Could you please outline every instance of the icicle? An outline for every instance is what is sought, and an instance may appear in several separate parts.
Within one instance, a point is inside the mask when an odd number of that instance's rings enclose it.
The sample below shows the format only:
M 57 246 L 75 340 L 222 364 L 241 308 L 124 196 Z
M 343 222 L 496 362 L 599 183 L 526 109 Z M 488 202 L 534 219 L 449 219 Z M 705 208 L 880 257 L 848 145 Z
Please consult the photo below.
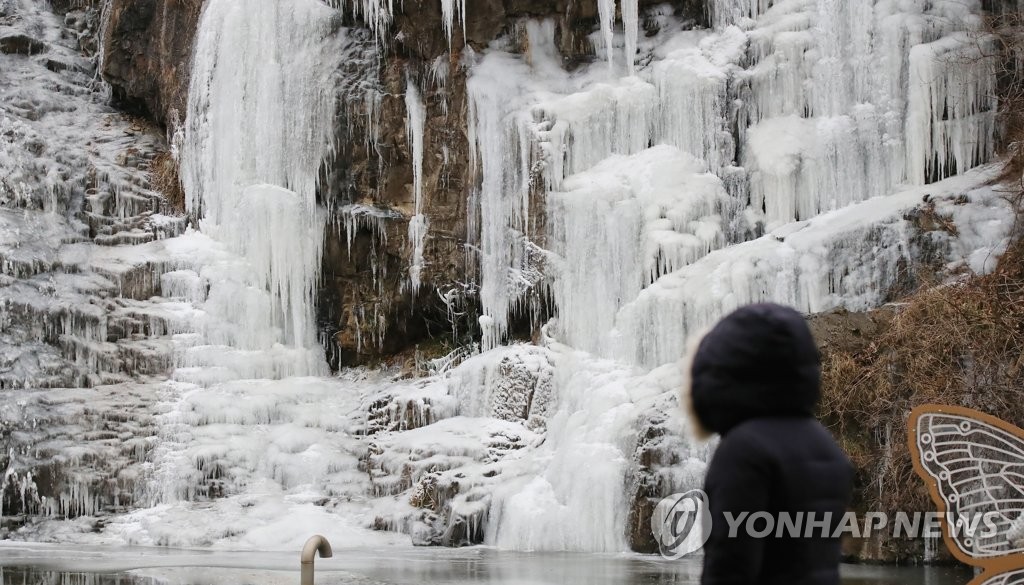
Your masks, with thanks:
M 824 116 L 835 116 L 846 112 L 850 100 L 854 97 L 851 77 L 845 65 L 843 52 L 850 32 L 844 13 L 852 3 L 842 0 L 817 0 L 817 27 L 814 31 L 819 53 L 813 67 L 814 97 L 813 114 Z
M 375 37 L 379 39 L 384 37 L 394 20 L 394 0 L 327 0 L 334 5 L 348 6 L 351 13 L 358 18 L 362 19 L 373 32 Z M 440 0 L 441 6 L 443 27 L 450 49 L 455 27 L 457 22 L 462 25 L 465 34 L 467 0 Z
M 994 152 L 994 140 L 996 97 L 994 60 L 984 55 L 995 53 L 992 38 L 974 39 L 965 34 L 954 34 L 931 43 L 918 45 L 912 48 L 910 54 L 910 81 L 907 126 L 908 178 L 915 183 L 926 183 L 962 172 L 990 159 Z
M 387 243 L 386 221 L 401 219 L 401 215 L 394 211 L 358 204 L 351 204 L 339 208 L 335 213 L 336 223 L 336 229 L 344 229 L 346 237 L 347 252 L 351 257 L 353 244 L 358 231 L 364 229 L 369 231 L 376 241 Z
M 598 7 L 600 24 L 600 28 L 609 69 L 609 72 L 614 73 L 614 33 L 615 11 L 615 0 L 598 0 Z
M 638 4 L 639 0 L 621 0 L 621 11 L 625 34 L 625 59 L 627 66 L 628 74 L 633 75 L 635 71 L 640 24 L 639 19 L 639 8 Z
M 373 32 L 375 37 L 379 39 L 384 37 L 391 25 L 394 16 L 394 0 L 330 0 L 335 4 L 340 1 L 342 7 L 349 5 L 353 15 L 363 20 Z
M 451 47 L 452 37 L 454 32 L 456 17 L 462 25 L 465 38 L 466 12 L 466 4 L 467 0 L 441 0 L 442 16 L 445 32 L 448 40 L 449 50 Z
M 715 28 L 719 28 L 738 23 L 745 19 L 755 18 L 765 13 L 773 4 L 772 0 L 712 0 L 710 7 L 712 21 Z
M 297 193 L 272 185 L 255 185 L 246 188 L 237 208 L 240 221 L 244 222 L 245 229 L 241 230 L 238 248 L 245 251 L 246 257 L 256 271 L 258 287 L 271 291 L 271 305 L 275 313 L 275 322 L 282 325 L 286 334 L 285 343 L 296 347 L 310 347 L 315 336 L 312 311 L 322 256 L 322 239 L 325 215 Z
M 612 349 L 602 346 L 614 327 L 616 315 L 624 302 L 636 297 L 644 287 L 660 277 L 683 267 L 725 244 L 724 225 L 734 218 L 718 214 L 723 208 L 735 214 L 739 206 L 728 207 L 724 187 L 718 178 L 704 172 L 702 162 L 670 146 L 657 146 L 637 155 L 611 157 L 589 170 L 566 179 L 563 184 L 564 192 L 550 192 L 548 199 L 549 243 L 558 257 L 558 276 L 551 286 L 559 313 L 560 339 L 576 347 L 599 353 Z
M 256 351 L 278 352 L 269 362 L 274 373 L 320 373 L 326 366 L 315 332 L 313 309 L 323 243 L 324 215 L 315 202 L 320 164 L 330 151 L 335 102 L 331 73 L 341 52 L 336 45 L 335 11 L 316 0 L 261 0 L 243 5 L 229 0 L 212 0 L 204 9 L 196 44 L 182 157 L 183 182 L 189 210 L 202 216 L 201 229 L 239 255 L 245 262 L 219 265 L 204 306 L 206 343 L 232 347 L 181 358 L 195 366 L 218 356 L 241 377 L 265 372 L 267 365 Z M 282 343 L 310 355 L 297 360 L 277 350 Z
M 484 348 L 490 349 L 500 344 L 507 326 L 508 296 L 505 275 L 510 264 L 508 246 L 506 242 L 509 219 L 509 205 L 506 199 L 504 174 L 508 151 L 503 124 L 502 96 L 492 91 L 484 84 L 474 84 L 472 78 L 469 83 L 471 143 L 475 143 L 482 177 L 480 192 L 480 239 L 481 299 L 485 313 L 481 318 L 481 324 L 491 324 L 485 328 Z
M 407 84 L 405 100 L 407 112 L 407 133 L 413 161 L 414 214 L 410 220 L 408 230 L 409 241 L 413 249 L 409 274 L 411 286 L 414 296 L 420 286 L 423 267 L 424 242 L 429 223 L 423 211 L 423 178 L 424 136 L 426 111 L 418 89 L 411 76 L 407 76 Z
M 670 58 L 655 63 L 652 69 L 653 83 L 657 89 L 661 115 L 655 131 L 655 137 L 665 143 L 673 145 L 707 162 L 708 169 L 714 172 L 732 160 L 734 149 L 731 136 L 726 130 L 727 116 L 726 112 L 728 79 L 726 72 L 710 63 L 698 49 L 673 54 Z
M 552 149 L 551 159 L 565 158 L 564 170 L 559 159 L 547 174 L 548 181 L 555 189 L 565 176 L 586 170 L 613 154 L 634 154 L 648 147 L 656 124 L 657 92 L 654 86 L 636 78 L 628 78 L 617 84 L 596 84 L 588 90 L 535 106 L 536 116 L 550 122 L 550 129 L 541 131 L 540 139 L 559 145 Z
M 469 142 L 473 150 L 472 169 L 480 178 L 480 187 L 471 194 L 471 210 L 479 209 L 479 226 L 470 218 L 471 234 L 478 227 L 479 233 L 480 299 L 484 314 L 479 319 L 484 333 L 482 345 L 485 350 L 495 347 L 504 340 L 508 327 L 509 313 L 517 299 L 511 271 L 526 257 L 524 236 L 529 215 L 529 174 L 531 167 L 531 125 L 525 118 L 512 114 L 513 100 L 521 90 L 518 83 L 530 73 L 529 68 L 516 58 L 496 54 L 477 67 L 467 83 L 469 102 Z
M 99 17 L 100 27 L 97 37 L 97 55 L 96 78 L 102 79 L 101 74 L 105 71 L 106 45 L 110 20 L 110 13 L 113 2 L 110 0 L 102 0 Z

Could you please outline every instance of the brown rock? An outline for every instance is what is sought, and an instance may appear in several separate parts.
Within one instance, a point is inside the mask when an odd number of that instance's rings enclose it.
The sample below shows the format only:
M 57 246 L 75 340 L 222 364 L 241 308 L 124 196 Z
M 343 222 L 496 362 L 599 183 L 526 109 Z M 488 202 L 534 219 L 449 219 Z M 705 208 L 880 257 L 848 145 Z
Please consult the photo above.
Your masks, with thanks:
M 47 47 L 45 43 L 41 41 L 20 33 L 5 35 L 0 38 L 0 53 L 9 54 L 32 55 L 39 54 L 45 51 Z
M 112 0 L 104 40 L 103 76 L 113 89 L 115 103 L 125 109 L 144 113 L 158 123 L 166 125 L 176 111 L 180 119 L 184 119 L 190 73 L 191 53 L 203 0 Z

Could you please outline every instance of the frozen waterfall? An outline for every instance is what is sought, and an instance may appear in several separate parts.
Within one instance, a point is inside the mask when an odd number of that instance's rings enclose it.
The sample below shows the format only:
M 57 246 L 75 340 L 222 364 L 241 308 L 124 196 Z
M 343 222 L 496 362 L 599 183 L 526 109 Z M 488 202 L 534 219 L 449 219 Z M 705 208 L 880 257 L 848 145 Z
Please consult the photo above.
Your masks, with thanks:
M 945 250 L 980 272 L 1006 243 L 1000 205 L 991 191 L 979 188 L 992 174 L 967 171 L 992 159 L 995 133 L 994 64 L 981 56 L 991 41 L 981 31 L 980 2 L 715 1 L 713 31 L 675 31 L 671 13 L 652 9 L 646 18 L 662 25 L 638 42 L 635 10 L 628 0 L 621 5 L 622 27 L 615 24 L 615 2 L 599 2 L 600 35 L 594 45 L 605 62 L 569 74 L 558 67 L 551 27 L 528 26 L 530 59 L 495 50 L 480 58 L 469 79 L 471 139 L 480 165 L 480 270 L 485 347 L 501 344 L 512 313 L 522 311 L 533 242 L 546 242 L 546 281 L 556 307 L 557 320 L 547 333 L 571 347 L 649 369 L 678 361 L 688 338 L 740 304 L 775 299 L 811 313 L 842 307 L 861 311 L 878 305 L 901 277 L 903 263 L 921 252 L 903 213 L 931 197 L 945 213 L 969 228 Z M 487 541 L 512 549 L 621 550 L 623 492 L 599 489 L 630 473 L 622 459 L 634 447 L 622 442 L 624 425 L 611 420 L 637 403 L 621 394 L 595 410 L 585 402 L 573 405 L 574 390 L 584 376 L 566 361 L 556 367 L 559 395 L 540 460 L 520 481 L 494 490 Z M 961 210 L 950 202 L 965 192 L 981 207 Z M 603 401 L 609 386 L 590 384 L 586 400 Z M 544 233 L 530 233 L 531 215 L 543 214 Z M 626 67 L 616 67 L 616 47 L 625 46 Z M 650 65 L 636 68 L 636 54 L 650 57 Z M 588 428 L 589 416 L 605 417 L 601 424 Z
M 407 113 L 406 124 L 413 157 L 413 180 L 414 202 L 413 215 L 409 223 L 408 237 L 413 249 L 409 274 L 411 287 L 414 293 L 419 290 L 424 260 L 423 256 L 426 233 L 428 228 L 428 221 L 423 208 L 423 171 L 425 119 L 426 112 L 418 89 L 411 77 L 407 79 L 405 100 Z
M 503 338 L 509 313 L 520 310 L 522 291 L 511 285 L 527 266 L 529 242 L 547 239 L 557 270 L 549 276 L 559 315 L 558 337 L 572 345 L 618 357 L 622 345 L 644 347 L 645 337 L 662 335 L 653 321 L 638 330 L 632 310 L 621 312 L 646 287 L 681 269 L 701 271 L 701 258 L 709 252 L 825 213 L 898 191 L 903 184 L 923 184 L 966 171 L 989 160 L 994 152 L 995 118 L 994 63 L 981 57 L 991 42 L 981 31 L 980 3 L 789 1 L 779 2 L 714 2 L 715 30 L 666 33 L 667 23 L 639 49 L 653 58 L 649 66 L 611 78 L 598 67 L 571 74 L 519 63 L 515 56 L 493 52 L 485 55 L 469 79 L 474 114 L 471 131 L 481 165 L 481 300 L 492 327 L 485 337 L 493 345 Z M 810 296 L 767 290 L 744 299 L 799 299 L 799 308 L 812 312 L 833 307 L 868 308 L 863 296 Z M 656 309 L 665 328 L 696 330 L 715 318 L 690 310 L 699 299 L 677 299 Z M 527 233 L 531 180 L 539 168 L 546 197 L 547 234 Z M 643 179 L 643 173 L 670 146 L 694 162 L 666 164 L 649 176 L 682 173 L 669 181 Z M 619 42 L 611 22 L 615 3 L 601 2 L 601 31 L 607 47 Z M 628 52 L 635 51 L 634 18 L 625 1 L 621 11 Z M 655 365 L 682 351 L 678 344 L 665 354 L 627 353 L 640 364 Z M 884 246 L 890 264 L 905 256 L 904 246 Z M 757 286 L 739 278 L 731 285 L 742 291 Z M 857 258 L 863 250 L 849 247 L 847 254 Z
M 316 531 L 340 546 L 488 544 L 514 550 L 624 551 L 643 501 L 700 485 L 708 448 L 690 441 L 675 397 L 686 338 L 740 304 L 770 299 L 813 313 L 837 308 L 868 309 L 888 301 L 912 262 L 926 256 L 944 270 L 986 272 L 1003 248 L 1012 218 L 991 182 L 996 130 L 995 79 L 979 1 L 708 0 L 712 26 L 698 29 L 666 4 L 598 0 L 583 44 L 593 59 L 566 66 L 562 23 L 523 17 L 487 48 L 465 46 L 474 0 L 430 0 L 450 52 L 430 64 L 385 50 L 412 3 L 393 0 L 206 0 L 195 44 L 185 125 L 174 139 L 192 223 L 167 214 L 148 182 L 156 144 L 106 106 L 85 59 L 61 43 L 72 37 L 43 1 L 21 0 L 35 9 L 10 20 L 25 30 L 42 30 L 50 48 L 39 58 L 0 54 L 0 385 L 0 435 L 11 444 L 0 497 L 11 538 L 252 550 L 292 549 Z M 359 192 L 332 211 L 350 258 L 361 253 L 357 231 L 401 240 L 400 289 L 379 294 L 441 294 L 429 263 L 444 233 L 432 186 L 457 139 L 468 154 L 465 188 L 466 252 L 478 268 L 458 283 L 481 326 L 482 339 L 423 365 L 430 376 L 355 368 L 330 377 L 313 317 L 328 214 L 317 199 L 340 139 L 358 133 L 338 126 L 356 116 L 368 128 L 362 149 L 400 151 L 384 135 L 409 146 L 398 201 Z M 541 295 L 557 317 L 538 328 L 529 344 L 510 340 L 510 329 Z M 923 206 L 956 228 L 922 233 L 911 216 Z M 358 307 L 354 320 L 383 321 L 376 308 Z M 453 127 L 451 134 L 437 131 L 439 107 Z M 464 113 L 452 88 L 466 79 Z M 370 245 L 374 278 L 386 265 Z
M 266 376 L 266 361 L 278 364 L 269 372 L 272 377 L 324 373 L 326 367 L 313 323 L 314 297 L 321 262 L 325 216 L 315 201 L 321 163 L 330 151 L 335 100 L 331 77 L 340 57 L 338 13 L 317 1 L 305 0 L 296 3 L 268 0 L 258 4 L 213 0 L 204 8 L 196 45 L 182 158 L 183 179 L 189 211 L 202 217 L 201 230 L 239 257 L 199 269 L 209 281 L 200 340 L 187 350 L 187 366 L 227 367 L 243 378 Z

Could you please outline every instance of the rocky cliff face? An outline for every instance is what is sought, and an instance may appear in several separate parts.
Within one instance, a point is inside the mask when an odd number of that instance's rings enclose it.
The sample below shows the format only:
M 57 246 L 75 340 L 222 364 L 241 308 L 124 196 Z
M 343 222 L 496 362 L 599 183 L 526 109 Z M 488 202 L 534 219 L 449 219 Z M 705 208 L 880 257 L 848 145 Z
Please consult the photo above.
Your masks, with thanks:
M 460 24 L 448 40 L 440 1 L 409 0 L 382 37 L 349 15 L 350 41 L 366 57 L 345 67 L 359 70 L 360 85 L 342 93 L 337 125 L 337 156 L 325 165 L 321 199 L 331 211 L 318 300 L 318 321 L 333 367 L 379 362 L 424 342 L 434 352 L 471 342 L 477 335 L 475 320 L 460 318 L 475 302 L 469 249 L 476 235 L 470 232 L 467 190 L 475 181 L 468 138 L 465 53 L 481 50 L 505 32 L 525 51 L 527 42 L 520 23 L 525 17 L 554 19 L 558 47 L 568 67 L 596 58 L 589 37 L 598 27 L 597 0 L 491 0 L 467 3 L 465 27 Z M 104 32 L 102 74 L 113 88 L 115 101 L 123 108 L 143 113 L 173 132 L 182 124 L 187 99 L 191 51 L 202 7 L 202 0 L 113 0 L 109 8 L 109 23 Z M 407 233 L 414 212 L 413 157 L 407 125 L 406 88 L 410 78 L 421 88 L 424 108 L 423 210 L 430 226 L 423 253 L 423 287 L 411 292 L 407 273 L 413 252 Z M 707 24 L 704 0 L 676 0 L 672 5 L 677 14 L 698 24 Z M 519 336 L 529 336 L 543 311 L 539 296 L 534 299 L 534 314 L 524 314 L 512 330 Z M 538 239 L 543 234 L 543 198 L 538 196 L 532 206 Z M 372 87 L 374 99 L 366 100 L 366 87 Z M 640 7 L 666 3 L 644 0 Z
M 114 0 L 109 4 L 108 22 L 103 32 L 102 74 L 114 90 L 114 100 L 121 108 L 144 113 L 160 124 L 167 125 L 179 124 L 185 111 L 189 79 L 192 46 L 202 6 L 202 0 Z

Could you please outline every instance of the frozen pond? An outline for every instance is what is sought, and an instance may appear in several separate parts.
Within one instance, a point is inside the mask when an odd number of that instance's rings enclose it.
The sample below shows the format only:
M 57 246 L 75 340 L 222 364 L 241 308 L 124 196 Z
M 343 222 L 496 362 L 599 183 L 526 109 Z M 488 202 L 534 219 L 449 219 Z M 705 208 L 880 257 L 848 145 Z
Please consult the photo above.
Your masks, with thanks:
M 317 583 L 332 585 L 449 585 L 479 583 L 502 585 L 552 585 L 559 584 L 611 585 L 698 584 L 700 560 L 667 561 L 653 556 L 558 553 L 515 553 L 479 547 L 465 549 L 378 548 L 335 551 L 335 557 L 317 561 Z M 40 584 L 81 585 L 282 585 L 298 583 L 298 555 L 294 553 L 229 553 L 150 548 L 106 548 L 0 543 L 0 581 L 5 585 Z M 897 585 L 961 585 L 969 581 L 969 574 L 951 568 L 923 567 L 898 568 L 844 565 L 844 585 L 887 583 Z

